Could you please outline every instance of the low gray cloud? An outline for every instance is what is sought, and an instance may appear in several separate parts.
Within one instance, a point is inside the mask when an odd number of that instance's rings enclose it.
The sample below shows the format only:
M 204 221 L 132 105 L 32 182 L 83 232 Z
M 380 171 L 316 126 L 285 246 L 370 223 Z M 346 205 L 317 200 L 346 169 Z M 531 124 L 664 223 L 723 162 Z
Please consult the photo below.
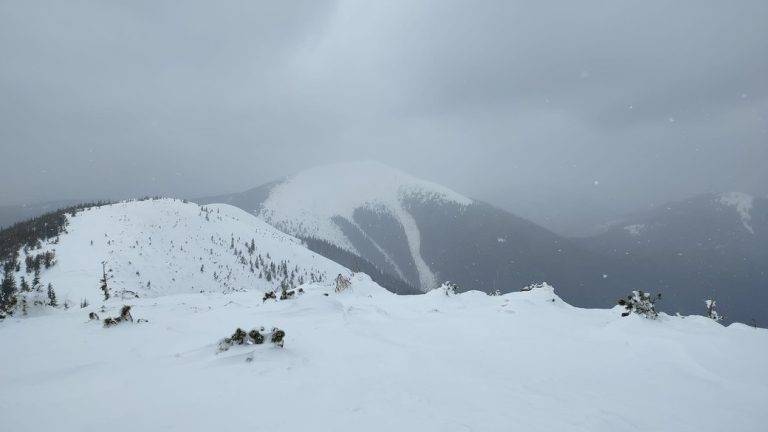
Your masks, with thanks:
M 78 197 L 119 197 L 150 194 L 193 196 L 241 190 L 310 166 L 339 160 L 376 159 L 521 214 L 560 232 L 577 232 L 626 212 L 707 191 L 739 190 L 762 195 L 768 192 L 768 3 L 760 0 L 723 1 L 510 1 L 268 2 L 74 1 L 0 1 L 0 180 L 0 204 Z

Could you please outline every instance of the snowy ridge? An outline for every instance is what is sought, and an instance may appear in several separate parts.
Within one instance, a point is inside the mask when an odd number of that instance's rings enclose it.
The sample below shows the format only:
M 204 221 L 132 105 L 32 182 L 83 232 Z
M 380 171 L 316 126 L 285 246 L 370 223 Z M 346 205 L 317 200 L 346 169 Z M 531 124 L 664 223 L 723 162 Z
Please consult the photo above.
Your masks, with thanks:
M 366 208 L 379 212 L 386 212 L 395 218 L 404 227 L 410 251 L 415 262 L 422 288 L 435 286 L 436 278 L 422 257 L 420 251 L 420 235 L 418 227 L 402 204 L 405 199 L 434 200 L 453 202 L 465 206 L 471 204 L 472 200 L 442 186 L 416 178 L 400 171 L 375 162 L 353 162 L 322 166 L 298 173 L 272 189 L 259 214 L 267 222 L 280 229 L 293 235 L 319 238 L 330 242 L 353 253 L 359 253 L 332 219 L 338 215 L 352 221 L 354 211 L 359 208 Z
M 260 291 L 276 289 L 286 277 L 279 269 L 284 263 L 288 277 L 286 284 L 295 286 L 313 280 L 331 280 L 336 274 L 348 272 L 345 268 L 308 250 L 295 238 L 283 233 L 244 211 L 225 204 L 203 206 L 170 199 L 127 202 L 89 209 L 69 218 L 67 232 L 61 235 L 57 243 L 51 242 L 43 246 L 43 250 L 54 249 L 58 263 L 42 273 L 42 284 L 52 283 L 60 299 L 76 304 L 85 299 L 92 303 L 102 300 L 99 288 L 103 260 L 110 271 L 109 286 L 114 295 L 157 297 L 163 295 L 207 291 L 228 292 L 254 289 Z M 31 278 L 22 267 L 16 276 Z M 255 248 L 252 253 L 248 249 L 252 241 Z M 42 252 L 34 249 L 30 254 Z
M 732 207 L 737 211 L 741 219 L 743 226 L 753 235 L 754 231 L 750 223 L 751 221 L 751 212 L 753 205 L 753 196 L 739 192 L 729 192 L 723 194 L 718 197 L 718 201 L 720 204 Z

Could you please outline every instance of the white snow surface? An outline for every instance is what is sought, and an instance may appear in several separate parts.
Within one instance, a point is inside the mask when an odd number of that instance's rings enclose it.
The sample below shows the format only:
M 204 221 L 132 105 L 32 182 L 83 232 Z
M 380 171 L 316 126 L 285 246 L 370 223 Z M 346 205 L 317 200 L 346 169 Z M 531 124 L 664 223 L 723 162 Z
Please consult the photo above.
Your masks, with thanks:
M 750 233 L 754 234 L 754 231 L 750 223 L 751 221 L 751 212 L 753 205 L 753 197 L 748 194 L 740 192 L 729 192 L 720 195 L 718 201 L 722 204 L 732 207 L 736 210 L 740 217 L 743 225 Z
M 411 254 L 414 258 L 422 289 L 427 290 L 436 286 L 437 282 L 434 275 L 420 254 L 420 233 L 417 225 L 402 203 L 405 198 L 413 198 L 454 202 L 463 205 L 471 204 L 472 200 L 440 185 L 422 180 L 377 162 L 350 162 L 322 166 L 300 172 L 272 189 L 259 214 L 267 222 L 290 234 L 320 238 L 354 253 L 358 252 L 332 219 L 337 215 L 352 221 L 353 211 L 358 208 L 368 208 L 375 211 L 388 213 L 402 224 L 407 238 Z
M 41 250 L 30 251 L 30 256 L 49 249 L 55 249 L 57 264 L 42 273 L 43 286 L 52 283 L 60 302 L 67 300 L 76 305 L 84 298 L 93 303 L 100 299 L 99 280 L 102 275 L 102 260 L 112 272 L 108 283 L 114 296 L 128 290 L 144 297 L 205 291 L 227 291 L 255 289 L 261 292 L 275 289 L 282 279 L 269 281 L 259 277 L 259 268 L 251 273 L 249 261 L 261 256 L 266 264 L 286 262 L 289 271 L 298 268 L 295 285 L 300 275 L 308 282 L 312 274 L 329 281 L 347 269 L 305 248 L 298 239 L 283 233 L 252 215 L 235 207 L 223 204 L 203 206 L 171 199 L 126 202 L 88 209 L 69 219 L 66 233 L 61 235 L 57 244 L 46 243 Z M 22 267 L 16 278 L 25 276 L 29 282 L 33 276 L 24 272 L 24 253 L 21 253 Z M 256 247 L 255 254 L 249 254 L 245 245 L 252 240 Z
M 131 300 L 133 317 L 149 321 L 106 328 L 86 318 L 89 311 L 114 316 L 122 303 L 108 302 L 106 314 L 97 308 L 58 310 L 36 317 L 11 319 L 0 323 L 0 408 L 3 430 L 14 431 L 323 431 L 624 431 L 762 431 L 768 421 L 768 369 L 763 365 L 768 352 L 768 331 L 735 324 L 724 327 L 705 317 L 621 318 L 619 307 L 609 310 L 577 309 L 566 304 L 548 287 L 494 297 L 475 291 L 448 296 L 437 290 L 418 296 L 396 296 L 382 289 L 364 275 L 354 275 L 351 289 L 339 294 L 325 284 L 307 284 L 305 294 L 292 300 L 263 302 L 256 292 L 181 294 Z M 264 345 L 238 346 L 217 355 L 216 342 L 239 327 L 276 326 L 286 331 L 285 348 Z

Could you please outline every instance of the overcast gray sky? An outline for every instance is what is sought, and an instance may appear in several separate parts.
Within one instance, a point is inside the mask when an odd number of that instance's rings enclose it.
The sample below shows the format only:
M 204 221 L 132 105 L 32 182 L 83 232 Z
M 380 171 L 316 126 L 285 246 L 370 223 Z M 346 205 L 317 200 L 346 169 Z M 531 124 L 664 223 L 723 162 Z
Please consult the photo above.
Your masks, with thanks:
M 0 205 L 67 198 L 118 197 L 153 194 L 196 196 L 243 190 L 308 167 L 340 160 L 375 159 L 518 213 L 561 232 L 575 232 L 625 212 L 703 192 L 736 190 L 765 195 L 768 185 L 768 0 L 618 1 L 279 1 L 0 1 Z

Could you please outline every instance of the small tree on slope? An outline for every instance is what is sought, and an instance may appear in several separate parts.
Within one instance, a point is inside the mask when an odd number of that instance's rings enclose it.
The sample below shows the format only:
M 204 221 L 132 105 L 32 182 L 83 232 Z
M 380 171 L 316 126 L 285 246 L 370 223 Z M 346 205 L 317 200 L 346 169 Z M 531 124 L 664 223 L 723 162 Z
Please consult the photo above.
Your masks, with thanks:
M 458 285 L 450 281 L 445 281 L 438 289 L 442 290 L 445 295 L 448 296 L 452 296 L 457 294 L 459 289 Z
M 51 283 L 49 283 L 47 287 L 47 292 L 48 300 L 49 300 L 48 304 L 53 307 L 57 307 L 58 306 L 57 299 L 56 297 L 55 292 Z
M 342 274 L 338 274 L 338 275 L 335 280 L 336 284 L 335 290 L 338 294 L 338 292 L 342 292 L 349 288 L 351 285 L 351 280 L 347 277 L 343 276 Z
M 1 285 L 0 286 L 0 314 L 9 313 L 15 306 L 17 302 L 16 294 L 17 288 L 15 279 L 11 268 L 6 267 Z
M 717 322 L 719 322 L 725 318 L 721 315 L 720 315 L 717 309 L 717 305 L 715 299 L 706 299 L 705 302 L 707 310 L 707 317 L 712 319 Z
M 103 274 L 101 279 L 100 280 L 100 288 L 103 293 L 105 301 L 109 299 L 110 297 L 108 283 L 108 277 L 106 269 L 106 263 L 104 260 L 102 263 L 103 270 Z

